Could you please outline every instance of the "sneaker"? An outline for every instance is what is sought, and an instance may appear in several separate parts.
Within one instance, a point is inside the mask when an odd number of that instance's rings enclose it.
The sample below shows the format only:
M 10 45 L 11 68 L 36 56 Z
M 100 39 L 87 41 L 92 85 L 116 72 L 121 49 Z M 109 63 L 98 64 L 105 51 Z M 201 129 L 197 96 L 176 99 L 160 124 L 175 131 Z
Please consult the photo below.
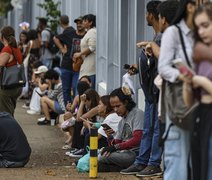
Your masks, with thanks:
M 69 156 L 69 155 L 74 153 L 80 149 L 75 148 L 71 148 L 70 150 L 65 153 L 65 155 Z
M 45 117 L 42 117 L 40 118 L 36 121 L 41 122 L 45 120 Z
M 138 173 L 135 175 L 139 177 L 150 176 L 158 176 L 162 175 L 162 171 L 160 167 L 158 166 L 152 166 L 150 165 L 148 166 L 144 169 Z
M 43 121 L 38 121 L 37 124 L 40 125 L 50 125 L 50 120 L 46 120 L 46 119 Z
M 31 110 L 27 110 L 27 114 L 33 115 L 38 114 L 39 114 L 41 113 L 36 111 L 29 109 Z
M 28 109 L 29 109 L 29 105 L 25 104 L 21 106 L 23 107 L 21 108 Z
M 138 173 L 147 167 L 145 166 L 147 165 L 133 164 L 126 169 L 121 170 L 120 173 L 124 175 L 133 175 Z
M 68 156 L 72 157 L 79 158 L 83 156 L 84 149 L 79 149 L 79 150 L 73 153 L 69 153 L 71 154 Z

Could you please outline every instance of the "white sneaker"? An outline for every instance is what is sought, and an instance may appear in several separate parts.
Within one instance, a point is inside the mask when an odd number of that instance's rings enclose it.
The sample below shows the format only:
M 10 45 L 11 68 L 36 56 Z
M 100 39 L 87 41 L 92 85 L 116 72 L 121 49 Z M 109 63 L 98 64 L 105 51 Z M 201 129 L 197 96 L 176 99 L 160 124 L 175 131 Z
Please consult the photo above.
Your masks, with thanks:
M 39 114 L 41 113 L 36 111 L 29 109 L 31 110 L 27 110 L 27 114 L 33 115 L 38 114 Z
M 41 122 L 45 120 L 45 117 L 42 117 L 40 118 L 36 121 Z
M 23 106 L 22 104 L 22 108 L 27 109 L 29 109 L 29 105 L 28 107 L 25 103 Z

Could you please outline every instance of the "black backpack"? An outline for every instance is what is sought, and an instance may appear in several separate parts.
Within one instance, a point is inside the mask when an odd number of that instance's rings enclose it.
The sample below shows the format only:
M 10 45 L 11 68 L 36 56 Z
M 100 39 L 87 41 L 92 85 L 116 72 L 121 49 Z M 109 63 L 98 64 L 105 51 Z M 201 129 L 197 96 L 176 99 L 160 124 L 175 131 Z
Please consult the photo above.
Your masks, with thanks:
M 53 54 L 57 54 L 59 51 L 59 49 L 54 42 L 53 39 L 56 34 L 57 33 L 53 33 L 50 29 L 46 28 L 45 30 L 47 30 L 50 34 L 50 38 L 48 43 L 48 47 L 47 47 L 49 51 Z
M 159 94 L 159 90 L 154 84 L 154 80 L 158 73 L 157 72 L 157 59 L 154 57 L 147 57 L 144 51 L 144 49 L 142 49 L 138 62 L 139 66 L 139 77 L 141 86 L 145 95 L 145 96 L 149 102 L 153 102 L 157 103 L 158 101 Z

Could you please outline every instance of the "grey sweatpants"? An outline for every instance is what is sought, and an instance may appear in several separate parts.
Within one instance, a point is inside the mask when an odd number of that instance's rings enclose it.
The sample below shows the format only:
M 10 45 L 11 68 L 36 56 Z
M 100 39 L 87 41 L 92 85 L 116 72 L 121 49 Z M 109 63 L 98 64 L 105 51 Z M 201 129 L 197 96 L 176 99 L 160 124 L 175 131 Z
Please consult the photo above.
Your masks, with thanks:
M 102 156 L 98 157 L 98 163 L 108 165 L 106 164 L 110 165 L 114 165 L 119 166 L 119 167 L 124 169 L 127 168 L 134 163 L 136 157 L 136 153 L 134 151 L 128 150 L 122 150 L 120 151 L 119 151 L 111 153 L 109 157 L 106 157 Z

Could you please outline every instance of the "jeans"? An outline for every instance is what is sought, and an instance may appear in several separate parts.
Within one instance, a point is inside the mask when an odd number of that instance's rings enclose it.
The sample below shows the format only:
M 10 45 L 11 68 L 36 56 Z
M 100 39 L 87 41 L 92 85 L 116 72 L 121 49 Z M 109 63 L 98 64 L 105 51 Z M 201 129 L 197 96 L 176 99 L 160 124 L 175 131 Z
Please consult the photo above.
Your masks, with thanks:
M 78 72 L 73 72 L 73 71 L 61 68 L 60 70 L 61 72 L 61 76 L 63 91 L 64 100 L 65 106 L 69 100 L 70 103 L 72 99 L 71 96 L 71 87 L 73 90 L 73 98 L 77 93 L 77 86 L 79 74 Z
M 52 67 L 52 59 L 43 59 L 41 60 L 43 64 L 44 65 L 49 69 L 53 68 Z
M 135 161 L 134 164 L 139 164 L 156 166 L 160 166 L 161 161 L 161 157 L 162 151 L 158 144 L 160 132 L 159 125 L 157 106 L 157 103 L 156 105 L 154 123 L 154 129 L 153 131 L 152 128 L 152 119 L 154 103 L 150 103 L 146 100 L 145 99 L 145 103 L 144 122 L 144 128 L 139 151 L 139 155 L 137 156 Z
M 212 135 L 211 133 L 209 143 L 208 158 L 208 178 L 206 179 L 211 180 L 212 180 Z
M 96 75 L 92 75 L 88 77 L 90 78 L 91 81 L 92 85 L 92 87 L 90 88 L 95 89 Z
M 191 136 L 189 131 L 186 131 L 174 125 L 170 129 L 168 136 L 165 142 L 164 153 L 164 161 L 165 167 L 164 176 L 164 180 L 187 180 L 188 178 L 188 166 L 189 162 L 190 142 L 190 136 Z M 166 131 L 170 123 L 170 120 L 168 116 L 166 118 Z

